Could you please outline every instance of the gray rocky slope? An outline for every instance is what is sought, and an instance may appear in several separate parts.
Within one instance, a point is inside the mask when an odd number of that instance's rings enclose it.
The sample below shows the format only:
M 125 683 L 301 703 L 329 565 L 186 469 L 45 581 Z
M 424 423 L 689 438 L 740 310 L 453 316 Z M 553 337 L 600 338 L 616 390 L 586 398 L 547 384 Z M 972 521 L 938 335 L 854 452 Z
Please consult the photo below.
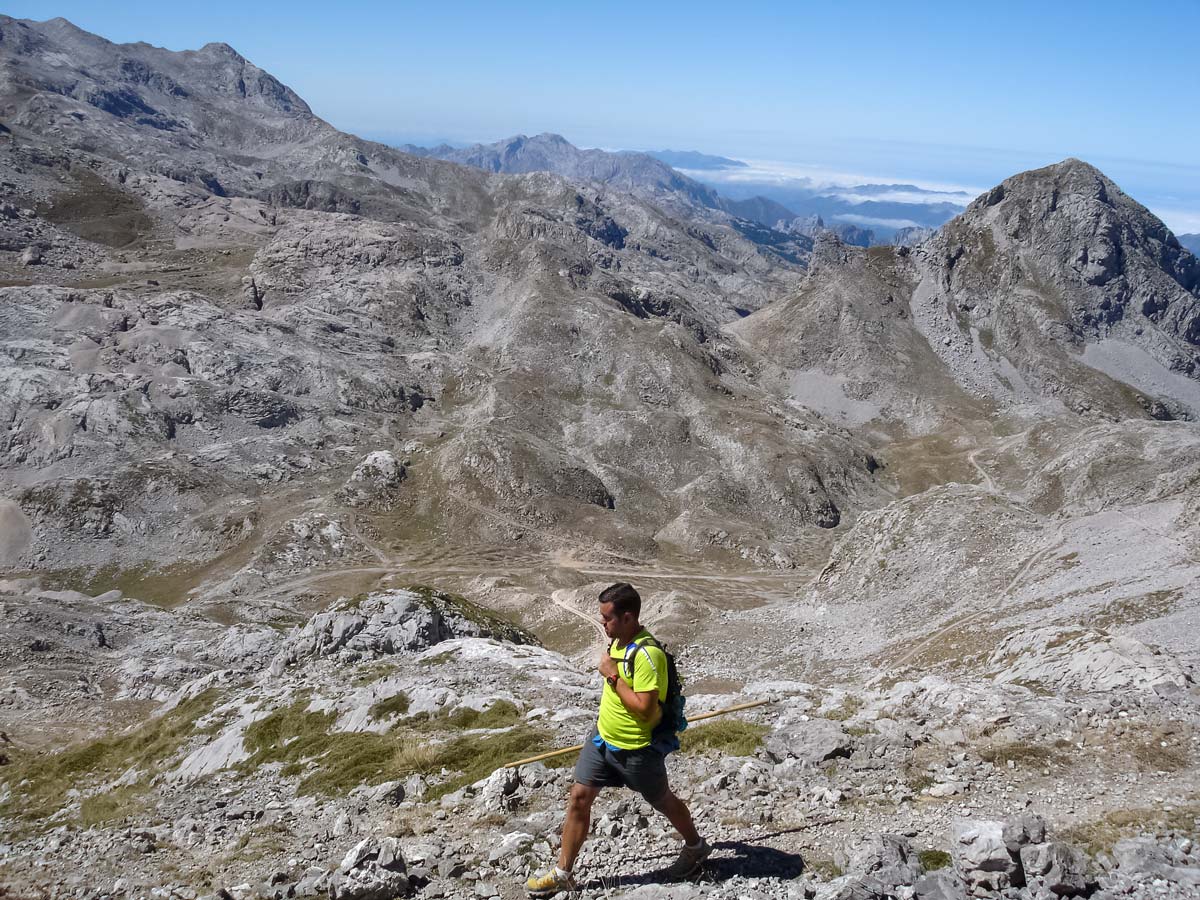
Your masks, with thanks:
M 345 853 L 364 838 L 402 835 L 401 847 L 364 844 L 336 879 L 459 894 L 507 893 L 553 842 L 563 779 L 538 769 L 471 789 L 472 762 L 577 737 L 591 709 L 592 598 L 618 576 L 644 588 L 648 621 L 682 650 L 697 708 L 769 696 L 764 747 L 683 756 L 679 775 L 727 843 L 704 893 L 914 895 L 920 873 L 889 833 L 953 855 L 955 878 L 920 890 L 1064 890 L 1186 891 L 1194 875 L 1197 508 L 1197 263 L 1158 221 L 1094 168 L 1073 160 L 1010 178 L 917 248 L 856 248 L 822 237 L 804 271 L 714 217 L 693 218 L 609 186 L 546 174 L 503 175 L 405 154 L 335 131 L 285 87 L 222 44 L 184 53 L 109 43 L 69 25 L 0 19 L 0 322 L 2 683 L 6 877 L 16 889 L 83 896 L 228 889 L 327 890 Z M 597 825 L 602 848 L 660 852 L 643 810 L 624 804 Z M 548 650 L 476 607 L 398 590 L 419 581 L 448 587 L 520 621 Z M 1005 841 L 1002 825 L 1029 804 L 1051 821 L 1052 836 Z M 796 879 L 795 858 L 845 867 L 850 880 L 828 885 Z M 1076 857 L 1053 834 L 1089 848 L 1095 868 L 1080 876 Z M 408 798 L 384 800 L 367 790 L 399 779 Z M 633 864 L 596 890 L 632 891 Z M 884 868 L 894 882 L 878 889 L 857 882 Z M 464 728 L 496 744 L 455 744 Z M 479 810 L 477 794 L 514 799 Z M 349 782 L 329 780 L 343 758 Z

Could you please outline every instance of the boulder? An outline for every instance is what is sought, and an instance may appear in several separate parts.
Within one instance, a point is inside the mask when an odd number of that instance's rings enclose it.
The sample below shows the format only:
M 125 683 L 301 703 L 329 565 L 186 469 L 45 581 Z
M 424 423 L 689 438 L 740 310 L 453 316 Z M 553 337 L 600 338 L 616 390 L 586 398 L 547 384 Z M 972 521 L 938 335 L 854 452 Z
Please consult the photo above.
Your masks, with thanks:
M 516 643 L 527 643 L 533 640 L 527 633 L 457 598 L 439 593 L 396 589 L 375 592 L 313 616 L 300 630 L 289 637 L 271 664 L 272 673 L 278 675 L 291 665 L 309 658 L 330 656 L 344 650 L 365 654 L 378 655 L 417 652 L 444 641 L 463 636 L 494 637 Z
M 973 895 L 979 896 L 1002 891 L 1021 883 L 1021 869 L 1018 861 L 1009 850 L 1004 838 L 1005 824 L 997 821 L 969 821 L 960 824 L 954 829 L 952 839 L 952 857 L 955 871 Z
M 393 837 L 378 838 L 368 837 L 359 842 L 347 853 L 337 871 L 329 880 L 329 891 L 331 900 L 391 900 L 408 892 L 410 885 L 402 852 L 397 839 Z
M 943 869 L 928 873 L 917 880 L 913 887 L 914 897 L 918 900 L 966 900 L 967 894 L 966 884 L 951 870 Z
M 1040 844 L 1046 840 L 1046 824 L 1044 819 L 1037 814 L 1026 812 L 1013 819 L 1006 821 L 1004 825 L 1003 835 L 1006 846 L 1011 854 L 1018 855 L 1024 846 L 1034 844 Z
M 1190 887 L 1200 887 L 1200 867 L 1174 865 L 1166 848 L 1153 838 L 1147 837 L 1121 839 L 1114 847 L 1113 855 L 1122 874 L 1158 878 Z
M 913 884 L 924 872 L 923 866 L 907 839 L 897 834 L 882 834 L 868 837 L 849 848 L 849 871 L 872 876 L 890 887 Z
M 495 771 L 481 782 L 477 784 L 478 790 L 476 805 L 482 810 L 490 812 L 506 812 L 516 808 L 519 801 L 518 792 L 522 784 L 520 770 L 516 768 L 502 768 Z
M 391 452 L 384 450 L 370 452 L 356 467 L 350 478 L 351 483 L 367 483 L 386 487 L 393 486 L 404 479 L 406 472 L 405 468 L 395 457 Z
M 777 763 L 789 759 L 795 759 L 804 765 L 814 765 L 833 758 L 847 758 L 853 753 L 854 739 L 845 733 L 839 723 L 820 718 L 782 725 L 766 740 L 766 751 Z
M 1087 872 L 1087 859 L 1081 851 L 1062 842 L 1054 841 L 1027 845 L 1020 849 L 1019 854 L 1027 886 L 1059 896 L 1076 896 L 1088 893 Z

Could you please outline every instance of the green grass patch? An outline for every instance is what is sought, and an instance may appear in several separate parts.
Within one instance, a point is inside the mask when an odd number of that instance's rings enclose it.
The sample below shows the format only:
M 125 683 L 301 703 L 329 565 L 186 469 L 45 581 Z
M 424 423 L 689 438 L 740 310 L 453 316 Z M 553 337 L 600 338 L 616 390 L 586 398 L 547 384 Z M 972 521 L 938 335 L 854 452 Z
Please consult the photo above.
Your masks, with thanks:
M 360 785 L 371 785 L 419 774 L 434 778 L 445 769 L 451 776 L 427 790 L 426 799 L 433 800 L 489 775 L 500 764 L 549 749 L 549 734 L 524 725 L 496 733 L 459 736 L 443 743 L 430 741 L 428 733 L 401 729 L 384 735 L 368 732 L 331 732 L 335 714 L 305 711 L 309 700 L 301 699 L 252 724 L 246 731 L 245 744 L 252 755 L 238 765 L 244 773 L 268 763 L 283 763 L 281 774 L 294 777 L 304 774 L 297 789 L 300 794 L 340 796 Z M 514 705 L 501 700 L 485 711 L 459 710 L 447 717 L 436 717 L 429 721 L 450 723 L 453 727 L 496 728 L 520 718 Z
M 555 748 L 550 745 L 550 735 L 528 726 L 519 726 L 508 731 L 481 735 L 464 735 L 442 746 L 433 756 L 432 769 L 445 768 L 461 774 L 428 789 L 426 799 L 435 800 L 462 787 L 486 777 L 502 764 Z
M 458 707 L 452 711 L 444 709 L 435 713 L 423 712 L 410 717 L 402 725 L 409 727 L 419 725 L 435 730 L 448 731 L 475 729 L 495 729 L 511 727 L 522 722 L 523 717 L 515 705 L 505 700 L 498 700 L 485 710 L 478 710 L 468 707 Z
M 701 752 L 712 750 L 731 756 L 750 756 L 761 747 L 763 739 L 769 730 L 767 726 L 731 719 L 690 727 L 680 735 L 681 749 L 687 752 Z
M 403 691 L 375 703 L 369 708 L 369 716 L 374 720 L 378 721 L 407 713 L 410 705 L 410 699 Z
M 37 821 L 50 817 L 66 805 L 66 792 L 73 788 L 82 791 L 102 787 L 131 769 L 142 771 L 141 785 L 147 783 L 195 732 L 195 722 L 214 708 L 219 693 L 214 687 L 126 733 L 103 738 L 56 753 L 20 758 L 0 771 L 0 778 L 11 791 L 10 796 L 0 807 L 2 815 Z M 121 804 L 132 800 L 135 792 L 131 790 L 109 802 L 97 796 L 87 808 L 87 816 L 113 816 Z
M 144 561 L 136 565 L 123 567 L 112 564 L 94 568 L 80 567 L 47 573 L 43 578 L 48 587 L 59 590 L 75 590 L 93 597 L 112 590 L 119 590 L 123 595 L 168 608 L 176 606 L 186 600 L 199 577 L 201 566 L 183 562 L 162 566 L 152 561 Z
M 932 849 L 919 851 L 918 857 L 925 871 L 929 872 L 947 868 L 951 863 L 951 858 L 948 852 Z

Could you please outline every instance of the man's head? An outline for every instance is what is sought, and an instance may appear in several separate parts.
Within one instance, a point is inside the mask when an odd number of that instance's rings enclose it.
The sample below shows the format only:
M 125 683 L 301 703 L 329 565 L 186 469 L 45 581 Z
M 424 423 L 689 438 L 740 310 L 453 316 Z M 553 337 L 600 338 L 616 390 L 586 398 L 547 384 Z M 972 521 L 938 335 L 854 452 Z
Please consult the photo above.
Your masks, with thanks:
M 601 621 L 607 636 L 611 639 L 618 639 L 626 643 L 636 636 L 641 627 L 639 621 L 641 602 L 640 595 L 629 583 L 614 583 L 600 593 L 599 598 Z

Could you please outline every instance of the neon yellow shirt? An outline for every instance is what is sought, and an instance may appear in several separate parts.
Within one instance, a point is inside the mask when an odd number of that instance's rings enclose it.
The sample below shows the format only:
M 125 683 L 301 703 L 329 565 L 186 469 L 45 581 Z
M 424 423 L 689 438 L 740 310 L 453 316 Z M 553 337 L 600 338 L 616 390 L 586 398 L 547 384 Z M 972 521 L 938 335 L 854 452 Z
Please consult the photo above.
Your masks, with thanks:
M 666 656 L 659 647 L 642 645 L 643 640 L 652 636 L 644 627 L 634 638 L 631 644 L 618 648 L 615 641 L 610 644 L 609 654 L 617 663 L 619 676 L 638 693 L 657 689 L 660 704 L 665 700 L 668 688 L 668 674 Z M 616 691 L 604 681 L 597 726 L 601 739 L 614 746 L 628 751 L 649 746 L 653 729 L 661 717 L 661 705 L 650 721 L 644 722 L 638 719 L 625 707 Z

